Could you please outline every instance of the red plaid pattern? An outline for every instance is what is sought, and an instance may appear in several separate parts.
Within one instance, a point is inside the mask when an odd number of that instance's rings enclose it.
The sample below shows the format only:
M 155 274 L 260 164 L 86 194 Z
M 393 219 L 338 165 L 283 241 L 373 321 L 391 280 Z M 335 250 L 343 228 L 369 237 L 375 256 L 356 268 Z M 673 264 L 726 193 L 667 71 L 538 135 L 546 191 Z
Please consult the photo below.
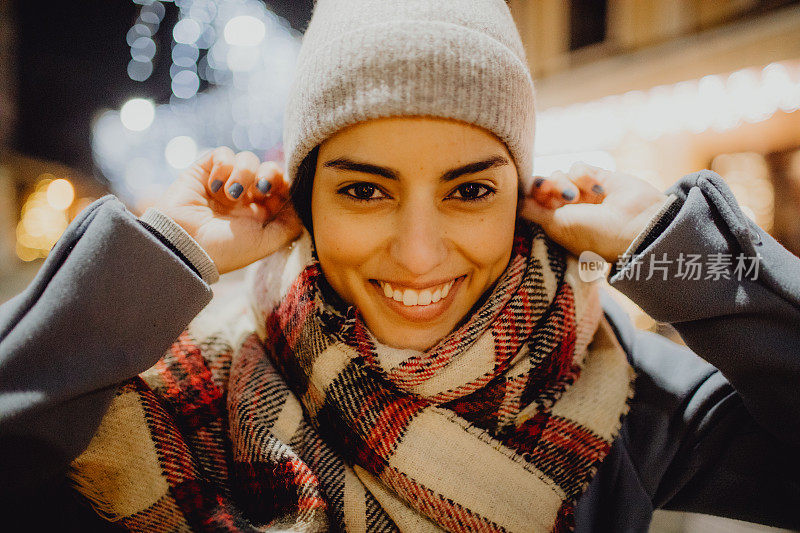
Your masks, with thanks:
M 599 304 L 593 287 L 576 281 L 577 263 L 533 224 L 519 223 L 509 266 L 486 302 L 466 323 L 426 353 L 415 353 L 391 367 L 382 366 L 381 349 L 355 309 L 324 299 L 322 272 L 306 244 L 294 250 L 310 257 L 286 288 L 278 305 L 265 303 L 256 277 L 255 296 L 261 331 L 226 340 L 200 328 L 199 316 L 151 371 L 123 386 L 90 447 L 72 466 L 76 486 L 103 514 L 136 531 L 264 531 L 289 529 L 299 531 L 413 531 L 434 526 L 449 531 L 569 531 L 574 525 L 574 504 L 609 451 L 631 397 L 633 373 L 622 351 L 590 311 Z M 126 437 L 131 439 L 136 461 L 121 464 L 113 454 Z M 593 337 L 596 341 L 578 351 L 576 339 Z M 576 309 L 591 310 L 576 318 Z

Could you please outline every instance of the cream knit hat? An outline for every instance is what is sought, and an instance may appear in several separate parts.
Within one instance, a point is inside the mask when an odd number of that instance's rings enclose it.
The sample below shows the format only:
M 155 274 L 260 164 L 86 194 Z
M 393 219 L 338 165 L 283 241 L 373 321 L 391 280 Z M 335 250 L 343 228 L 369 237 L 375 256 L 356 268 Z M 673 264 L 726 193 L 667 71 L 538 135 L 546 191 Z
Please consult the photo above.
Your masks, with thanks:
M 394 116 L 432 116 L 460 120 L 489 130 L 504 142 L 515 160 L 520 177 L 525 180 L 531 175 L 534 127 L 533 84 L 518 31 L 504 0 L 317 0 L 312 18 L 303 40 L 294 82 L 284 118 L 284 143 L 287 177 L 293 181 L 300 164 L 307 154 L 328 137 L 345 127 L 370 119 Z

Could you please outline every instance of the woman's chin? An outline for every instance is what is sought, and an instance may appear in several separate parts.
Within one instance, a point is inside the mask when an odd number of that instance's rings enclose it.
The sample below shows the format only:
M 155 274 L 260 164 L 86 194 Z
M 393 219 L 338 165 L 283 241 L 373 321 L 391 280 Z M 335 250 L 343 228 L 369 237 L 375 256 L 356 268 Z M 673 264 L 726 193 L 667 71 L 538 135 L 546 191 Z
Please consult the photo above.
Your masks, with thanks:
M 403 349 L 408 349 L 422 352 L 431 348 L 437 344 L 440 340 L 446 336 L 449 331 L 442 334 L 432 331 L 407 330 L 405 331 L 396 331 L 391 334 L 385 335 L 381 335 L 375 334 L 376 338 L 383 344 L 394 348 Z
M 396 348 L 424 351 L 434 346 L 454 329 L 460 318 L 458 308 L 463 306 L 461 295 L 465 275 L 456 280 L 445 297 L 426 305 L 406 305 L 401 301 L 388 298 L 377 290 L 372 289 L 372 317 L 366 316 L 367 326 L 381 343 Z M 465 308 L 461 314 L 467 313 Z

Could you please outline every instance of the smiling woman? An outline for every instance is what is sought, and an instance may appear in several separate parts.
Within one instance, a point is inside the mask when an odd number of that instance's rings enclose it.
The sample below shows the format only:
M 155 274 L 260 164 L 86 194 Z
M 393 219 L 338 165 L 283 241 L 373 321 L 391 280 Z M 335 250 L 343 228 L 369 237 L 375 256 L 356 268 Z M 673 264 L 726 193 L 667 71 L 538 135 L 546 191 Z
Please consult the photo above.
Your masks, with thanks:
M 402 117 L 369 121 L 346 129 L 327 139 L 320 148 L 313 180 L 311 207 L 316 251 L 326 280 L 341 297 L 358 308 L 369 328 L 381 342 L 400 348 L 428 349 L 456 327 L 505 270 L 511 254 L 518 200 L 518 178 L 515 165 L 503 143 L 488 131 L 453 120 Z
M 50 483 L 68 480 L 67 505 L 76 505 L 74 490 L 115 526 L 137 531 L 562 532 L 647 531 L 654 507 L 699 511 L 800 528 L 798 472 L 800 349 L 800 262 L 744 216 L 725 182 L 709 171 L 685 177 L 665 195 L 640 179 L 584 165 L 532 180 L 533 86 L 517 30 L 503 0 L 318 0 L 304 41 L 284 123 L 285 167 L 222 146 L 205 154 L 173 184 L 158 204 L 137 219 L 110 195 L 91 205 L 68 227 L 30 288 L 0 310 L 0 503 L 19 515 L 18 502 L 53 503 Z M 600 286 L 581 275 L 579 253 L 616 262 L 608 279 L 656 318 L 673 323 L 691 349 L 636 329 Z M 207 306 L 218 275 L 250 265 L 243 295 Z M 684 254 L 717 258 L 716 279 L 681 276 Z M 722 258 L 740 256 L 756 261 L 756 277 L 719 271 Z M 638 276 L 642 266 L 658 263 L 659 275 Z M 96 524 L 81 523 L 75 530 L 96 530 Z

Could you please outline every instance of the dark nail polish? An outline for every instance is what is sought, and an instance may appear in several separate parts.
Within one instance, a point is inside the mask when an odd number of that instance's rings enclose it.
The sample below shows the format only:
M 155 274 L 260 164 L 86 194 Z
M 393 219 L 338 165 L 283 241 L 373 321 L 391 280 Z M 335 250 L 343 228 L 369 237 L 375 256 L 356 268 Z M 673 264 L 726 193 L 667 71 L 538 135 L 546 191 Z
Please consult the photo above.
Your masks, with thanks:
M 565 200 L 570 201 L 574 199 L 576 195 L 574 191 L 568 189 L 562 192 L 562 196 Z
M 534 186 L 535 188 L 539 188 L 545 180 L 545 178 L 539 177 L 534 180 Z
M 265 195 L 270 191 L 272 186 L 270 182 L 265 178 L 261 178 L 257 183 L 257 187 L 260 192 Z
M 595 193 L 599 195 L 605 194 L 605 192 L 604 188 L 600 185 L 596 184 L 592 186 L 591 190 Z
M 238 199 L 239 197 L 242 193 L 244 189 L 242 185 L 238 183 L 233 184 L 230 188 L 229 186 L 228 192 L 234 199 Z
M 220 189 L 223 184 L 223 182 L 219 180 L 214 180 L 211 184 L 211 191 L 215 193 Z

